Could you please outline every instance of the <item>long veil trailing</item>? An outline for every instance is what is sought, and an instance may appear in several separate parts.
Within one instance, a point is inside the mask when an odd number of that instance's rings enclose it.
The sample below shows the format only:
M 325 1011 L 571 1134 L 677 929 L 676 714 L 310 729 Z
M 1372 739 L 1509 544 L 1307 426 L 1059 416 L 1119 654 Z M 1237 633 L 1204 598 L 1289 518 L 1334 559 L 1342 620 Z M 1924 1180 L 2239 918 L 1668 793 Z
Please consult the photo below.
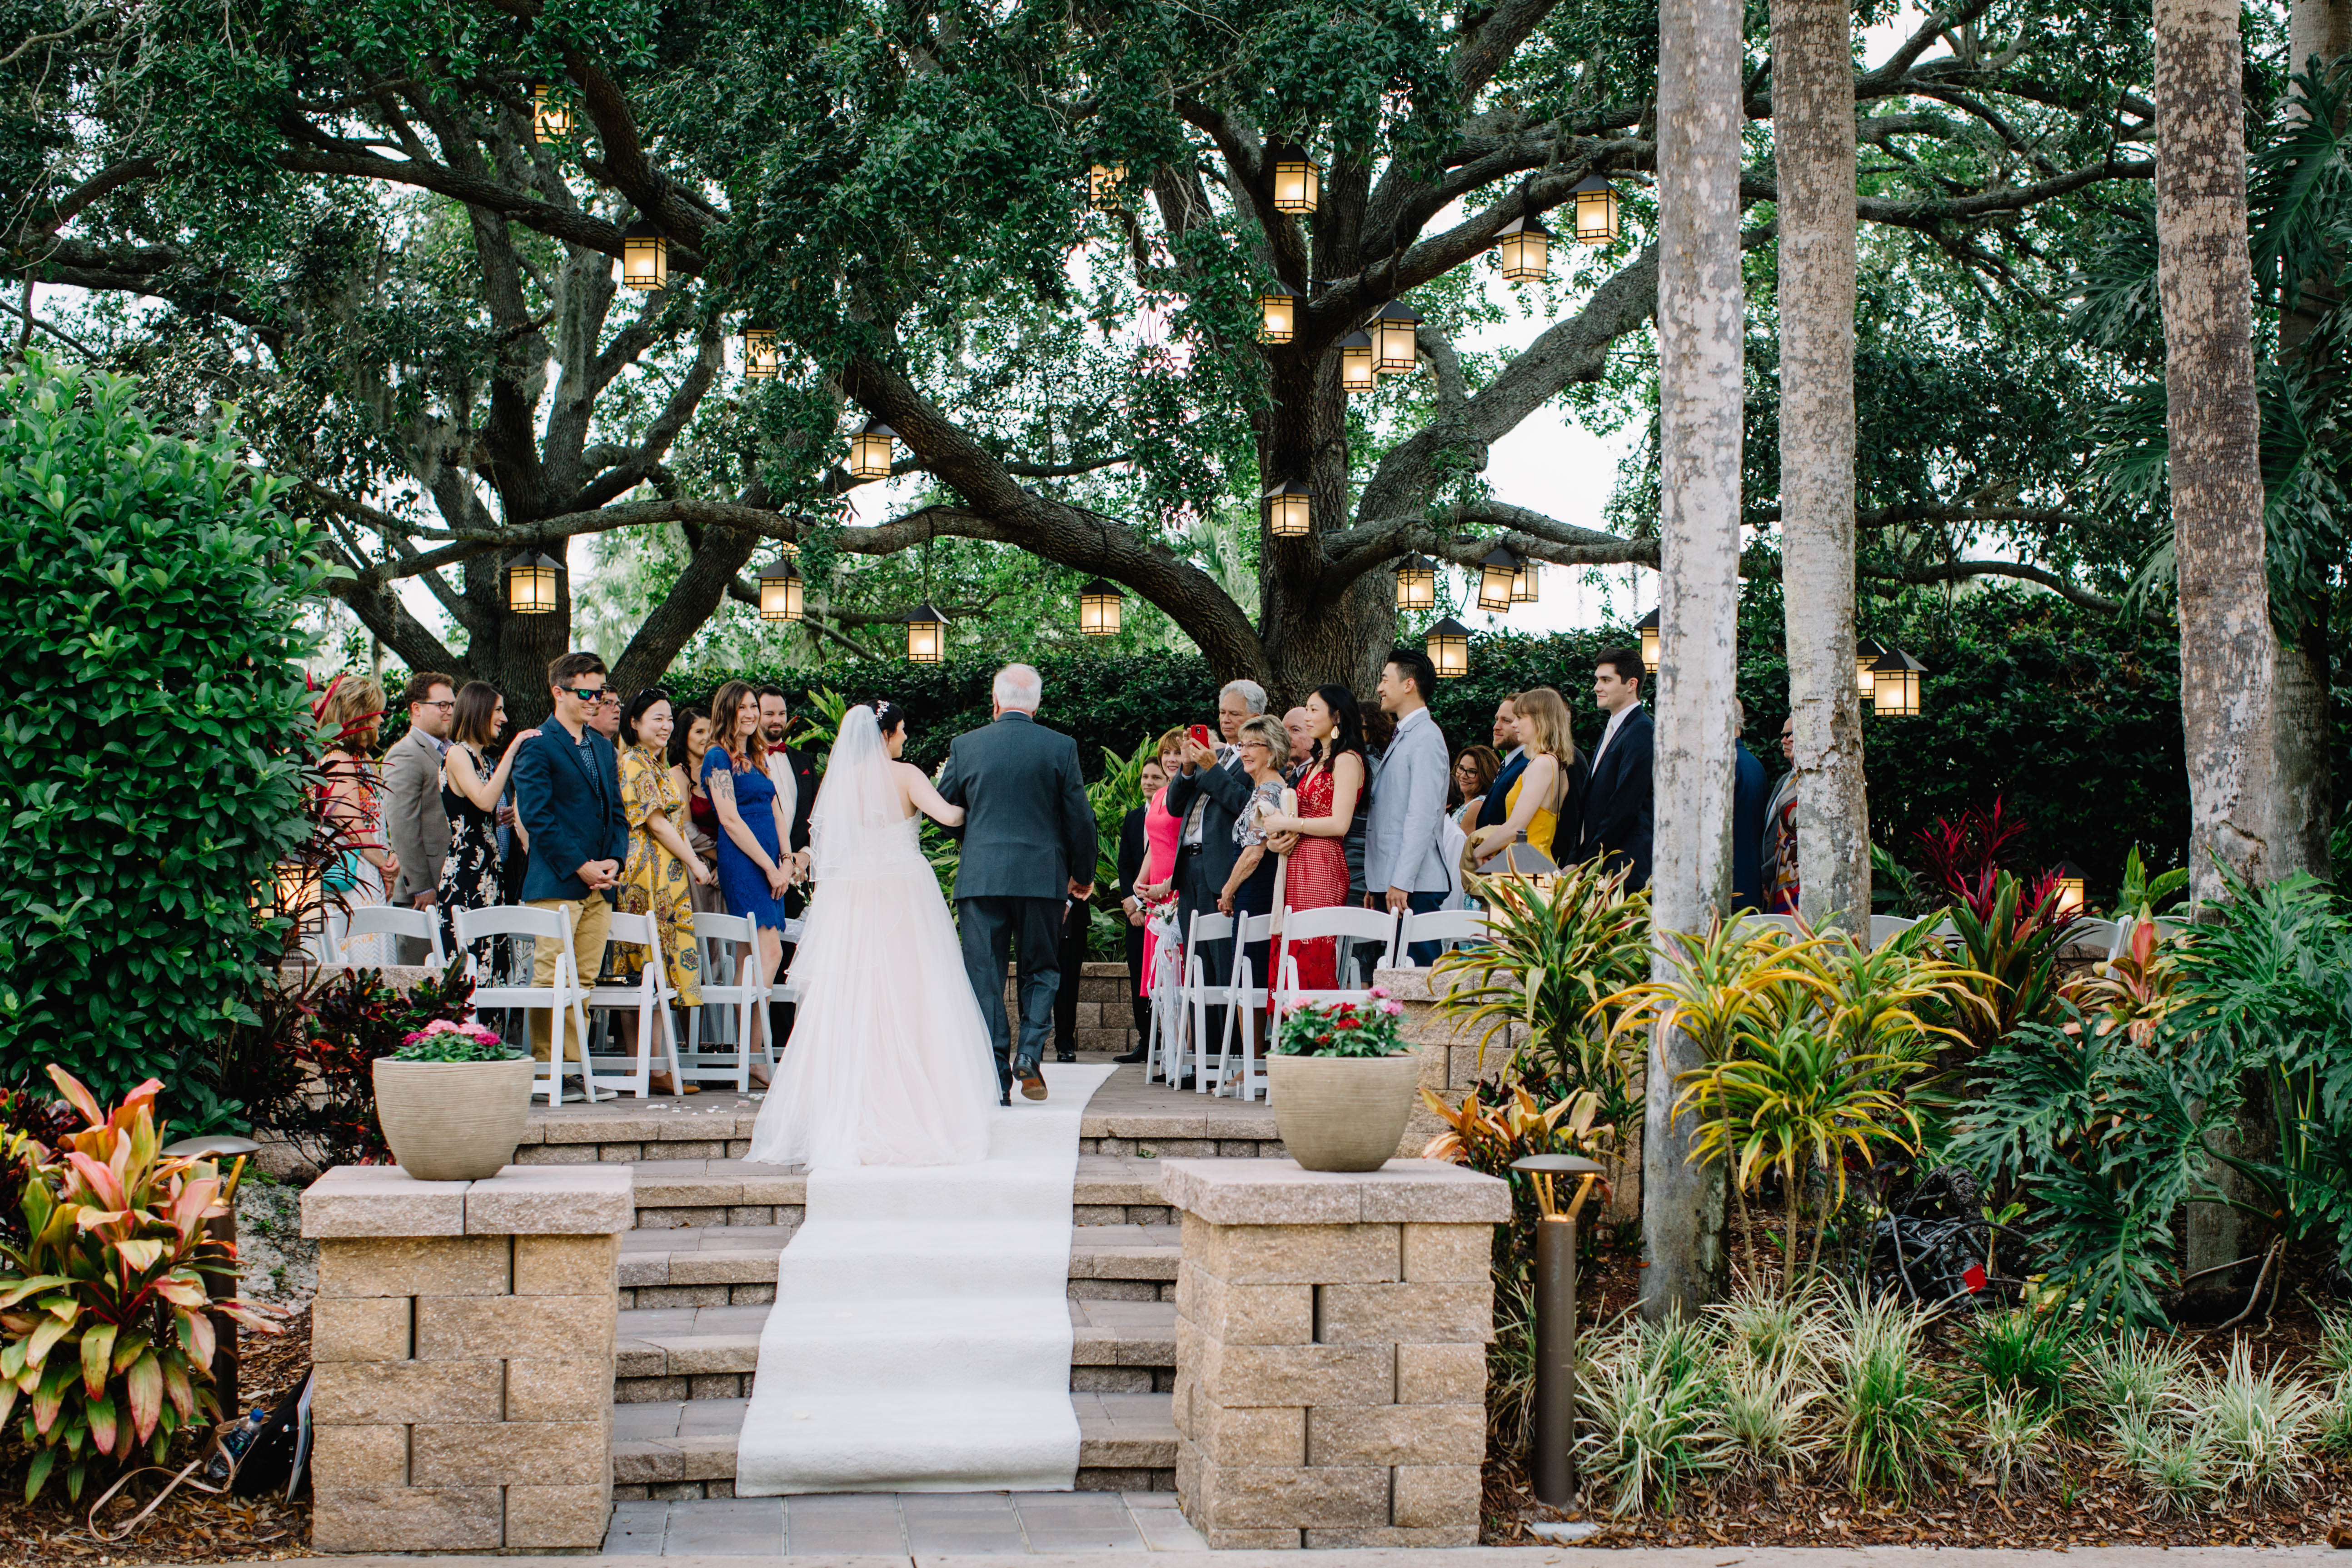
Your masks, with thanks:
M 861 704 L 847 710 L 830 755 L 811 818 L 812 877 L 820 887 L 831 882 L 903 871 L 912 833 L 874 708 Z

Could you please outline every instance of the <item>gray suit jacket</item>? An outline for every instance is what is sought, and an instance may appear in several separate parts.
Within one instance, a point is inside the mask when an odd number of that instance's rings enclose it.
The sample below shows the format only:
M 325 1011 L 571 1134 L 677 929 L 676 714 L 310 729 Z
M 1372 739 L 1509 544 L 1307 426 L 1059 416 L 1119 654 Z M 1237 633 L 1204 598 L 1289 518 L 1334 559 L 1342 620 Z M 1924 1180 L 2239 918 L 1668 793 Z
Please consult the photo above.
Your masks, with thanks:
M 1092 882 L 1097 859 L 1097 827 L 1081 773 L 1076 741 L 1039 725 L 1027 714 L 1008 711 L 988 726 L 956 737 L 937 786 L 944 800 L 967 809 L 965 824 L 952 833 L 962 840 L 955 891 L 957 899 L 992 897 L 1066 899 L 1070 881 Z
M 417 894 L 436 889 L 451 841 L 451 826 L 441 799 L 442 755 L 433 741 L 421 731 L 411 727 L 392 748 L 383 763 L 382 793 L 385 833 L 389 847 L 397 856 L 400 870 L 389 901 L 400 905 L 411 904 Z
M 1370 891 L 1378 896 L 1392 886 L 1412 892 L 1443 891 L 1450 885 L 1449 870 L 1439 837 L 1447 800 L 1449 760 L 1445 740 L 1433 715 L 1402 721 L 1382 760 L 1365 839 L 1365 881 Z

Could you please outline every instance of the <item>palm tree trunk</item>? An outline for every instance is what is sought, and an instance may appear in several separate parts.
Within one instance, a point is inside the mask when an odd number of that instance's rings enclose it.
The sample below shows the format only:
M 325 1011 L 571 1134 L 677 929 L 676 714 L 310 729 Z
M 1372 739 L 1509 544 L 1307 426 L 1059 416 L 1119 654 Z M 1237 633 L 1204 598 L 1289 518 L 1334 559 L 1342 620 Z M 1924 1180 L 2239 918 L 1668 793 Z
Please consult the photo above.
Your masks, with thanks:
M 1866 933 L 1871 905 L 1868 820 L 1854 663 L 1853 361 L 1856 258 L 1855 141 L 1850 6 L 1845 0 L 1774 0 L 1771 7 L 1773 132 L 1778 181 L 1781 520 L 1785 620 L 1798 778 L 1797 829 L 1803 916 L 1818 929 L 1833 922 Z
M 1742 428 L 1743 295 L 1738 226 L 1742 98 L 1740 9 L 1732 0 L 1663 0 L 1658 100 L 1659 287 L 1662 518 L 1661 663 L 1654 774 L 1656 812 L 1652 884 L 1657 976 L 1666 978 L 1665 932 L 1704 932 L 1727 900 L 1731 866 L 1734 666 Z M 1661 1026 L 1653 1036 L 1645 1121 L 1643 1224 L 1649 1267 L 1643 1272 L 1642 1308 L 1651 1319 L 1693 1313 L 1717 1292 L 1724 1269 L 1725 1173 L 1720 1164 L 1690 1161 L 1696 1122 L 1672 1116 L 1678 1077 L 1706 1065 L 1699 1043 L 1678 1029 Z

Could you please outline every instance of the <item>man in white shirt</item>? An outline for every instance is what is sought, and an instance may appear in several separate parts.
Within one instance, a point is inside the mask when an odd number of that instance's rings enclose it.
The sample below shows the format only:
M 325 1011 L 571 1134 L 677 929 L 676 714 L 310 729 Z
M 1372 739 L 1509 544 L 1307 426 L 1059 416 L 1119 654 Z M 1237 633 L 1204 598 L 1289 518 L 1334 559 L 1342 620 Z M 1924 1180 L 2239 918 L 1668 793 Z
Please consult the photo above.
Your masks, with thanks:
M 1596 704 L 1609 718 L 1593 752 L 1584 802 L 1580 858 L 1605 858 L 1612 866 L 1630 867 L 1627 891 L 1645 889 L 1650 878 L 1654 824 L 1652 720 L 1640 700 L 1644 668 L 1638 649 L 1621 648 L 1605 651 L 1597 661 L 1593 689 Z
M 1440 835 L 1447 801 L 1449 760 L 1445 740 L 1426 705 L 1436 677 L 1425 651 L 1398 647 L 1385 662 L 1377 691 L 1382 710 L 1397 720 L 1395 732 L 1384 755 L 1370 814 L 1365 842 L 1365 876 L 1371 905 L 1396 912 L 1430 912 L 1439 908 L 1449 892 L 1450 879 Z M 1408 952 L 1415 966 L 1433 963 L 1439 950 L 1437 943 L 1414 942 Z

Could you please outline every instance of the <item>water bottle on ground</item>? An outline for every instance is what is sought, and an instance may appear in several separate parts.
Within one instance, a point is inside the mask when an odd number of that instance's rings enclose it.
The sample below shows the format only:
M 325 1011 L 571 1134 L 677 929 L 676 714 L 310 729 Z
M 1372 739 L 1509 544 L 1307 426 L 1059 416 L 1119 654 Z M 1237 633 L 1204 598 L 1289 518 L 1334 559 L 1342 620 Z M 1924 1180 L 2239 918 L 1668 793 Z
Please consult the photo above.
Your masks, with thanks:
M 230 1479 L 236 1464 L 268 1425 L 268 1414 L 264 1407 L 257 1405 L 247 1417 L 223 1435 L 220 1447 L 207 1463 L 205 1472 L 205 1480 L 215 1485 L 223 1484 Z

